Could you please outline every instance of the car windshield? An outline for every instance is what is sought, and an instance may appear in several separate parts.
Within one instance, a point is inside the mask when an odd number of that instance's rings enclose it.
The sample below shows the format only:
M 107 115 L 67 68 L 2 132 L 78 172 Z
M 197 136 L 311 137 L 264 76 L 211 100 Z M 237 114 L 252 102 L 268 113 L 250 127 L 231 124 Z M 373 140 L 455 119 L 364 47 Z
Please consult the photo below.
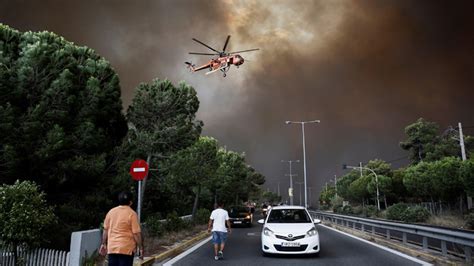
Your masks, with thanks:
M 244 207 L 240 207 L 240 206 L 238 207 L 231 207 L 229 211 L 229 212 L 231 215 L 234 214 L 244 213 L 248 212 L 248 209 Z
M 311 221 L 310 217 L 307 214 L 305 210 L 301 209 L 280 209 L 276 210 L 272 210 L 268 218 L 267 223 L 310 223 Z

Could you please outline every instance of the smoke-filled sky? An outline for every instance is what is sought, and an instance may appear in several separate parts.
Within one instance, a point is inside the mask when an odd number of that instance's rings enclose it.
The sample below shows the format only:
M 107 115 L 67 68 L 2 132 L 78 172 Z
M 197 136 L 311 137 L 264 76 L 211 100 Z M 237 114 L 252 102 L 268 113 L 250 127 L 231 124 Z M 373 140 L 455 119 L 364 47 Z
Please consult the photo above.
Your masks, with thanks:
M 153 0 L 129 1 L 123 0 L 67 1 L 60 0 L 14 1 L 0 0 L 0 22 L 23 31 L 52 31 L 79 45 L 89 46 L 110 61 L 120 76 L 124 109 L 130 104 L 136 85 L 157 78 L 168 78 L 174 82 L 185 81 L 197 90 L 201 104 L 198 116 L 205 124 L 203 134 L 217 138 L 222 146 L 246 154 L 247 162 L 267 177 L 266 188 L 276 192 L 278 181 L 284 199 L 288 194 L 288 166 L 280 160 L 303 160 L 301 126 L 283 124 L 287 120 L 299 121 L 319 119 L 322 123 L 306 125 L 307 178 L 313 204 L 317 201 L 319 190 L 332 176 L 346 173 L 340 168 L 343 163 L 356 164 L 377 158 L 393 162 L 393 167 L 405 166 L 407 153 L 399 148 L 398 143 L 405 138 L 404 127 L 421 117 L 439 123 L 442 129 L 460 122 L 467 126 L 474 126 L 474 15 L 474 1 L 421 1 L 263 0 L 259 1 L 233 0 Z M 232 67 L 225 79 L 220 72 L 207 76 L 202 72 L 191 73 L 185 69 L 184 60 L 198 64 L 207 62 L 208 56 L 189 55 L 188 52 L 211 52 L 191 39 L 196 38 L 220 50 L 227 35 L 232 35 L 228 50 L 261 49 L 260 51 L 241 54 L 247 61 L 238 69 Z M 303 178 L 303 167 L 301 163 L 293 166 L 299 183 Z M 296 185 L 295 203 L 299 202 L 299 191 Z M 467 128 L 465 133 L 474 134 Z

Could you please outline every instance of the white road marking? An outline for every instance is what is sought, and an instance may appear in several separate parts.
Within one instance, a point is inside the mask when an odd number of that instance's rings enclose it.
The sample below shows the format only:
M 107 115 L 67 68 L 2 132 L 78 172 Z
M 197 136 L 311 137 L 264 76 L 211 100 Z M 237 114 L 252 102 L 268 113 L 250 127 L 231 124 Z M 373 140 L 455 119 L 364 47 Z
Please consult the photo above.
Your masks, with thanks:
M 205 239 L 179 255 L 163 264 L 163 266 L 170 266 L 177 262 L 197 249 L 211 240 L 212 237 L 209 237 Z
M 338 230 L 327 226 L 322 224 L 319 224 L 319 225 L 336 232 L 340 233 L 358 240 L 374 246 L 402 257 L 420 264 L 424 266 L 431 266 L 434 265 L 413 257 L 395 250 L 386 247 L 369 241 L 352 235 Z

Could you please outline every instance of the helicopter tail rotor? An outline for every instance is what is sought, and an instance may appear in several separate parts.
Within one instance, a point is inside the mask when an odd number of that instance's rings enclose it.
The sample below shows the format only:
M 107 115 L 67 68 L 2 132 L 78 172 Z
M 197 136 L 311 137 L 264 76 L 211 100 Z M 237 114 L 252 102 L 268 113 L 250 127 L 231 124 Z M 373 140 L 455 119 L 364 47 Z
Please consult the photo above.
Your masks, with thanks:
M 190 62 L 185 62 L 185 64 L 186 64 L 188 69 L 193 72 L 195 71 L 195 64 L 194 64 Z

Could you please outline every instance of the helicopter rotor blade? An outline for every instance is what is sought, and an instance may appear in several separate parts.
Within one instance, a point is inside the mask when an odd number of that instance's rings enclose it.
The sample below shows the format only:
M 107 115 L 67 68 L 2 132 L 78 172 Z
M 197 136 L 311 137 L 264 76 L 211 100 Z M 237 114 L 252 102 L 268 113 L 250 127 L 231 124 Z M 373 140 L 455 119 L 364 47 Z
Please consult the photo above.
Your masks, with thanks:
M 191 39 L 206 47 L 217 53 L 221 53 L 220 52 L 204 43 L 194 38 Z
M 261 49 L 257 48 L 255 49 L 251 49 L 239 51 L 227 53 L 230 55 L 240 53 L 255 51 L 259 50 Z
M 217 53 L 203 53 L 193 52 L 189 52 L 189 54 L 198 55 L 220 55 Z
M 222 51 L 225 52 L 227 46 L 231 36 L 229 35 L 228 35 L 226 40 Z

